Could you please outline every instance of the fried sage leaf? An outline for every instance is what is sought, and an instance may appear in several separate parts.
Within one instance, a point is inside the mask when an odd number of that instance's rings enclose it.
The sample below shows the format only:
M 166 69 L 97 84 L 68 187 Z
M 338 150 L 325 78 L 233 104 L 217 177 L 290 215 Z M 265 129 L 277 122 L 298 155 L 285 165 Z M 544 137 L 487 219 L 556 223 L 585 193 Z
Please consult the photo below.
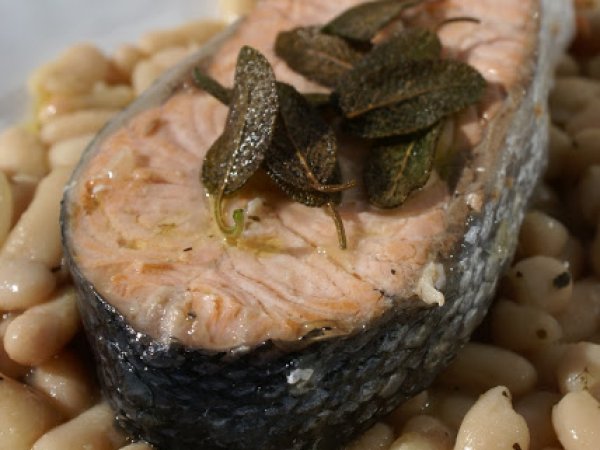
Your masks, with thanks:
M 355 108 L 346 115 L 352 119 L 344 121 L 343 128 L 348 132 L 357 136 L 368 138 L 381 138 L 412 133 L 427 128 L 446 116 L 453 114 L 478 101 L 483 94 L 486 84 L 482 76 L 474 69 L 467 65 L 454 61 L 413 61 L 407 66 L 413 74 L 412 79 L 405 79 L 405 90 L 390 91 L 387 97 L 381 93 L 376 94 L 370 99 L 363 97 L 362 103 L 358 100 L 353 104 Z M 425 71 L 420 80 L 417 75 L 419 68 Z M 442 69 L 438 69 L 441 64 L 446 66 Z
M 359 81 L 369 82 L 383 78 L 387 78 L 392 72 L 396 77 L 399 71 L 403 70 L 404 66 L 408 61 L 440 59 L 442 45 L 437 35 L 429 30 L 421 28 L 411 28 L 398 33 L 382 43 L 376 46 L 359 61 L 354 65 L 353 69 L 345 73 L 338 81 L 339 90 L 344 91 L 347 84 L 356 85 Z
M 418 134 L 394 139 L 386 143 L 373 148 L 368 158 L 364 173 L 364 180 L 370 202 L 374 205 L 381 208 L 393 208 L 402 204 L 411 192 L 423 186 L 429 178 L 434 158 L 435 150 L 442 126 L 438 124 L 432 128 Z
M 215 194 L 221 191 L 225 195 L 230 194 L 243 186 L 250 177 L 260 166 L 271 143 L 278 110 L 278 99 L 274 73 L 266 58 L 256 50 L 246 46 L 241 49 L 238 58 L 230 107 L 223 134 L 208 151 L 202 169 L 202 180 L 209 193 Z
M 224 87 L 219 82 L 208 75 L 202 72 L 198 68 L 194 68 L 192 74 L 192 78 L 196 87 L 206 92 L 210 95 L 214 97 L 222 103 L 226 105 L 230 103 L 232 95 L 232 90 Z
M 377 32 L 390 23 L 406 8 L 420 3 L 423 0 L 381 0 L 360 4 L 347 10 L 343 13 L 335 18 L 323 27 L 323 32 L 341 37 L 347 39 L 360 42 L 369 42 L 377 33 Z
M 437 101 L 442 98 L 447 97 L 448 106 L 443 109 L 458 110 L 478 100 L 485 87 L 485 80 L 474 68 L 462 62 L 453 60 L 410 60 L 402 62 L 398 65 L 391 65 L 376 71 L 357 72 L 344 78 L 344 83 L 338 86 L 339 104 L 346 117 L 353 118 L 381 108 L 392 107 L 399 103 L 418 98 L 426 99 L 430 97 Z M 427 101 L 423 101 L 418 104 L 428 110 Z M 457 108 L 452 108 L 455 103 Z
M 318 112 L 312 108 L 304 97 L 293 86 L 283 83 L 278 83 L 278 89 L 280 112 L 276 127 L 276 131 L 265 161 L 265 166 L 270 176 L 281 180 L 298 189 L 307 190 L 327 191 L 329 187 L 324 185 L 334 172 L 337 162 L 337 140 L 334 132 L 322 118 Z
M 296 202 L 303 204 L 310 207 L 317 207 L 322 206 L 328 203 L 337 204 L 341 202 L 342 195 L 340 191 L 328 193 L 315 190 L 306 190 L 300 189 L 288 183 L 284 180 L 278 177 L 274 177 L 274 179 L 277 184 L 286 195 Z M 330 182 L 335 183 L 334 178 Z
M 213 204 L 215 220 L 224 234 L 235 237 L 243 230 L 243 210 L 235 210 L 234 215 L 235 226 L 230 227 L 225 224 L 222 213 L 222 200 L 224 195 L 230 194 L 242 187 L 261 165 L 271 143 L 279 107 L 275 77 L 272 69 L 266 58 L 255 49 L 245 46 L 239 52 L 234 80 L 234 87 L 231 97 L 230 108 L 223 133 L 208 150 L 203 165 L 201 175 L 202 182 L 209 193 L 215 196 Z
M 355 50 L 344 40 L 336 36 L 332 36 L 321 33 L 319 27 L 301 27 L 289 31 L 279 32 L 275 44 L 275 53 L 284 60 L 290 68 L 309 79 L 332 88 L 343 73 L 352 68 L 353 64 L 363 56 Z

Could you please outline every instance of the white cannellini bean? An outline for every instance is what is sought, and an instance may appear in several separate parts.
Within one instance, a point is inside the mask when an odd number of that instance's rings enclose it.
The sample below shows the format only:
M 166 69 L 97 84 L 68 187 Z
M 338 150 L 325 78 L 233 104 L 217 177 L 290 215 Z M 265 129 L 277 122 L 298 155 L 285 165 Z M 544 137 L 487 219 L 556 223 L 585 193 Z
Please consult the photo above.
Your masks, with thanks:
M 12 178 L 10 185 L 12 190 L 13 204 L 12 223 L 11 227 L 15 225 L 20 218 L 23 212 L 27 209 L 33 198 L 37 187 L 37 180 L 34 180 L 28 177 L 16 176 Z
M 546 391 L 533 392 L 522 398 L 514 406 L 515 411 L 523 417 L 527 423 L 531 438 L 530 445 L 530 450 L 538 450 L 550 446 L 558 444 L 558 440 L 552 424 L 552 409 L 554 405 L 558 403 L 561 397 L 558 393 Z
M 121 448 L 120 450 L 154 450 L 154 447 L 153 447 L 148 444 L 144 442 L 135 442 L 137 443 L 133 443 Z
M 546 169 L 545 176 L 546 179 L 554 180 L 564 175 L 564 166 L 565 162 L 574 151 L 572 138 L 556 125 L 551 125 L 550 130 L 550 141 L 548 149 L 548 165 Z
M 30 450 L 32 445 L 37 439 L 62 421 L 60 414 L 49 404 L 45 398 L 27 386 L 11 379 L 0 372 L 0 448 L 4 450 Z
M 12 186 L 4 172 L 0 171 L 0 248 L 1 248 L 10 230 L 13 220 L 14 209 L 13 200 Z
M 387 450 L 394 439 L 392 428 L 388 425 L 380 422 L 376 424 L 360 436 L 345 448 L 345 450 Z
M 600 95 L 600 83 L 583 77 L 574 76 L 558 78 L 550 95 L 549 100 L 552 120 L 556 123 L 561 124 L 565 123 L 576 113 L 580 111 L 588 105 L 592 100 Z
M 600 403 L 596 400 L 586 391 L 570 392 L 563 397 L 561 401 L 554 407 L 552 415 L 553 425 L 559 440 L 565 450 L 598 450 L 598 444 L 600 441 Z
M 528 450 L 530 438 L 526 421 L 522 416 L 516 413 L 511 404 L 511 396 L 509 390 L 502 385 L 489 390 L 481 396 L 467 414 L 458 432 L 454 450 L 461 450 L 469 449 L 478 450 L 500 450 L 515 449 Z
M 565 263 L 557 259 L 545 256 L 534 256 L 520 261 L 511 268 L 507 277 L 508 285 L 515 300 L 520 303 L 538 307 L 551 313 L 559 312 L 567 306 L 572 292 L 572 280 Z
M 44 102 L 38 113 L 38 119 L 42 125 L 46 124 L 58 116 L 73 112 L 79 110 L 94 110 L 98 109 L 105 110 L 115 110 L 122 109 L 133 100 L 134 96 L 133 89 L 127 85 L 108 85 L 104 82 L 97 82 L 89 93 L 82 94 L 75 96 L 55 96 Z
M 555 343 L 541 348 L 533 352 L 528 355 L 530 361 L 535 367 L 538 374 L 538 387 L 555 390 L 557 389 L 556 369 L 564 353 L 570 345 L 562 343 Z
M 95 136 L 95 134 L 86 134 L 84 135 L 58 142 L 56 144 L 52 145 L 49 151 L 49 158 L 50 166 L 54 169 L 61 166 L 72 167 L 78 162 L 83 152 Z
M 451 449 L 454 441 L 455 433 L 446 426 L 442 421 L 435 417 L 427 415 L 420 415 L 414 417 L 407 422 L 403 428 L 402 434 L 414 432 L 427 438 L 432 445 L 440 450 Z
M 597 98 L 592 101 L 582 110 L 569 119 L 569 120 L 566 124 L 565 128 L 568 133 L 573 136 L 582 131 L 588 129 L 600 129 L 600 98 Z
M 23 310 L 46 301 L 56 286 L 56 279 L 47 266 L 40 262 L 15 259 L 2 258 L 0 261 L 0 311 L 6 311 Z
M 425 390 L 408 400 L 404 402 L 389 414 L 386 418 L 386 422 L 392 426 L 398 432 L 406 422 L 409 419 L 414 416 L 423 414 L 427 412 L 431 406 L 431 401 L 429 391 Z
M 536 383 L 537 377 L 536 371 L 533 365 L 523 357 L 515 353 L 493 346 L 475 343 L 468 343 L 458 354 L 456 358 L 438 379 L 443 385 L 451 387 L 458 387 L 466 391 L 483 392 L 495 386 L 506 385 L 515 396 L 520 396 L 530 391 Z
M 160 67 L 163 71 L 175 65 L 187 56 L 191 51 L 186 47 L 171 47 L 159 51 L 152 56 L 151 61 Z
M 117 48 L 112 57 L 112 61 L 119 71 L 125 75 L 130 79 L 134 68 L 137 64 L 140 61 L 147 56 L 138 48 L 130 44 L 123 44 Z
M 164 68 L 150 60 L 142 60 L 134 67 L 132 74 L 132 84 L 135 94 L 139 96 L 143 92 L 161 75 L 164 70 Z
M 525 257 L 530 257 L 535 255 L 556 256 L 560 255 L 566 245 L 569 235 L 567 228 L 562 223 L 550 216 L 540 211 L 531 211 L 526 214 L 520 230 L 518 248 L 519 254 Z
M 535 188 L 530 201 L 530 207 L 542 211 L 551 216 L 555 217 L 559 217 L 562 213 L 563 208 L 559 197 L 555 190 L 551 186 L 544 182 L 539 182 Z
M 600 147 L 598 144 L 600 141 L 600 129 L 589 129 L 589 128 L 579 132 L 573 136 L 574 150 L 565 163 L 565 168 L 571 176 L 577 177 L 590 166 L 596 165 L 600 165 Z
M 577 188 L 578 204 L 581 210 L 581 214 L 588 225 L 595 225 L 597 224 L 600 212 L 600 195 L 597 194 L 600 192 L 600 165 L 596 165 L 588 168 L 580 179 Z
M 571 299 L 564 310 L 557 314 L 556 317 L 563 331 L 563 339 L 567 342 L 575 342 L 585 339 L 594 334 L 598 326 L 598 319 L 600 316 L 600 282 L 594 279 L 584 279 L 574 283 Z
M 100 403 L 71 420 L 55 428 L 44 435 L 34 444 L 31 450 L 81 450 L 85 449 L 96 450 L 116 450 L 123 446 L 126 442 L 126 438 L 113 427 L 114 413 L 106 403 Z
M 87 134 L 94 133 L 100 130 L 118 111 L 114 109 L 90 109 L 88 110 L 81 110 L 61 115 L 54 118 L 43 125 L 40 134 L 42 141 L 48 145 L 52 145 L 64 140 Z
M 598 54 L 594 56 L 587 62 L 587 73 L 590 77 L 595 79 L 600 80 L 600 54 Z
M 20 257 L 44 263 L 49 267 L 54 267 L 60 264 L 62 253 L 60 238 L 60 227 L 59 223 L 60 203 L 65 185 L 71 173 L 71 169 L 62 167 L 55 169 L 40 182 L 37 189 L 33 200 L 26 211 L 22 215 L 8 237 L 2 250 L 2 255 L 6 257 Z
M 492 309 L 490 326 L 492 341 L 496 344 L 511 350 L 519 352 L 533 350 L 557 341 L 562 337 L 562 328 L 556 319 L 548 313 L 538 308 L 503 300 L 496 303 Z
M 145 442 L 140 441 L 140 442 L 133 443 L 125 446 L 118 450 L 154 450 L 154 447 L 153 447 L 149 444 Z
M 580 68 L 578 62 L 571 55 L 567 54 L 563 54 L 560 58 L 556 67 L 555 72 L 556 77 L 578 76 L 580 72 Z
M 245 15 L 252 11 L 256 4 L 256 0 L 219 0 L 219 10 L 221 15 L 225 20 L 230 22 L 235 20 L 241 16 Z
M 52 400 L 55 408 L 67 418 L 72 418 L 90 408 L 97 400 L 96 389 L 92 375 L 80 357 L 69 350 L 62 352 L 34 368 L 27 381 L 31 386 L 44 393 Z
M 163 30 L 158 30 L 147 33 L 140 38 L 139 43 L 139 47 L 142 52 L 149 54 L 153 54 L 166 48 L 181 46 L 186 46 L 190 44 L 201 44 L 223 29 L 225 25 L 220 21 L 215 21 L 200 20 L 190 22 L 175 28 Z
M 429 436 L 420 434 L 412 431 L 401 434 L 392 444 L 389 450 L 451 450 L 452 447 L 445 446 Z
M 28 83 L 30 92 L 36 96 L 52 93 L 70 95 L 88 92 L 96 82 L 104 80 L 109 71 L 109 63 L 105 55 L 94 46 L 87 44 L 78 44 L 66 50 L 56 60 L 37 69 L 30 78 Z
M 573 280 L 577 280 L 580 279 L 584 271 L 586 254 L 580 240 L 570 235 L 569 238 L 562 253 L 558 259 L 567 263 L 569 272 Z
M 35 366 L 47 361 L 59 352 L 75 335 L 79 329 L 80 323 L 76 302 L 75 293 L 71 286 L 60 291 L 48 302 L 30 308 L 11 322 L 7 328 L 4 338 L 4 345 L 7 353 L 14 361 L 26 365 Z
M 562 356 L 558 364 L 556 372 L 560 391 L 564 394 L 571 392 L 583 390 L 594 390 L 600 386 L 600 345 L 584 342 L 580 342 L 569 347 Z
M 25 174 L 39 180 L 48 172 L 48 167 L 46 159 L 46 150 L 35 134 L 17 126 L 9 128 L 0 134 L 0 170 L 9 175 L 18 174 Z
M 5 351 L 3 341 L 6 329 L 10 323 L 14 318 L 11 314 L 6 314 L 0 322 L 0 372 L 12 378 L 16 379 L 21 377 L 29 371 L 29 367 L 21 365 L 11 359 Z
M 446 424 L 451 427 L 456 431 L 460 426 L 466 414 L 474 404 L 477 398 L 475 396 L 457 391 L 436 389 L 432 392 L 430 414 L 434 415 L 442 420 Z

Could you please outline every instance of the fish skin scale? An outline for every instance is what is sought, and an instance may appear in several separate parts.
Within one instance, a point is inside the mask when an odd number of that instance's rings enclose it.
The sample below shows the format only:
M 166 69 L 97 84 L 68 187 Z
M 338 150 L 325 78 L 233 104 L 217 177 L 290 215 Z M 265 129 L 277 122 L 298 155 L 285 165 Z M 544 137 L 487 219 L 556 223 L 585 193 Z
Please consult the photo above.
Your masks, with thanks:
M 537 74 L 520 109 L 513 118 L 498 171 L 485 181 L 487 187 L 504 186 L 506 174 L 514 178 L 512 188 L 503 190 L 499 198 L 490 194 L 483 215 L 472 212 L 463 233 L 478 226 L 475 245 L 461 240 L 443 263 L 447 273 L 446 302 L 442 307 L 425 308 L 407 301 L 390 310 L 360 333 L 317 342 L 300 351 L 285 353 L 269 342 L 240 355 L 190 350 L 176 343 L 165 347 L 131 328 L 122 316 L 95 291 L 78 270 L 67 248 L 65 253 L 78 289 L 81 314 L 97 363 L 102 387 L 111 405 L 118 413 L 118 422 L 134 437 L 143 437 L 163 450 L 221 449 L 240 450 L 262 449 L 333 450 L 369 427 L 380 417 L 431 383 L 438 372 L 444 368 L 483 317 L 491 301 L 498 275 L 509 260 L 510 251 L 498 256 L 497 246 L 513 248 L 525 203 L 544 164 L 542 148 L 546 143 L 547 117 L 526 120 L 533 116 L 534 106 L 545 98 L 548 90 L 547 81 Z M 289 370 L 313 368 L 313 387 L 292 391 L 287 381 Z M 551 59 L 548 52 L 558 49 L 543 48 L 538 57 L 538 74 L 545 72 Z M 392 394 L 385 391 L 393 372 L 403 378 Z M 366 383 L 377 394 L 361 399 L 357 394 Z M 555 0 L 545 0 L 544 5 L 556 13 L 563 13 Z M 63 236 L 67 235 L 65 213 L 63 208 Z M 262 413 L 267 407 L 270 412 L 268 417 Z M 543 29 L 550 32 L 549 21 Z

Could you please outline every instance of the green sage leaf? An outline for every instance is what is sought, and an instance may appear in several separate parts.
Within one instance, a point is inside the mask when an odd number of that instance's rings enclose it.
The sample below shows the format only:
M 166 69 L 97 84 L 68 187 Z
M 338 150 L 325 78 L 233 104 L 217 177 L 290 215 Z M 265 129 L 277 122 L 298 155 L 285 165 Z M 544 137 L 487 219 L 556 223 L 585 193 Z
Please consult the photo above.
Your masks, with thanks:
M 222 103 L 226 105 L 229 105 L 232 95 L 232 90 L 224 87 L 219 82 L 208 75 L 202 72 L 196 67 L 192 73 L 192 78 L 196 87 L 206 92 L 210 95 L 214 97 Z
M 402 62 L 397 66 L 391 65 L 380 70 L 357 74 L 343 78 L 345 83 L 338 86 L 339 104 L 346 117 L 353 118 L 381 108 L 392 107 L 399 103 L 418 98 L 426 99 L 430 97 L 437 101 L 446 97 L 448 105 L 444 109 L 454 110 L 452 106 L 456 104 L 459 110 L 479 99 L 485 87 L 485 80 L 474 68 L 462 62 L 453 60 L 412 60 Z M 418 104 L 428 109 L 426 101 Z
M 275 182 L 288 197 L 294 201 L 310 207 L 319 207 L 331 202 L 338 205 L 341 201 L 341 192 L 327 193 L 314 190 L 303 190 L 287 183 L 283 180 L 279 178 L 274 178 Z
M 287 180 L 278 176 L 271 176 L 275 182 L 290 199 L 310 207 L 318 207 L 328 203 L 339 204 L 342 198 L 342 191 L 324 192 L 309 188 L 305 189 L 300 188 L 287 182 Z M 336 164 L 334 171 L 326 182 L 328 184 L 336 185 L 341 183 L 342 178 L 339 164 Z
M 373 148 L 366 163 L 364 174 L 364 179 L 369 201 L 374 205 L 381 208 L 393 208 L 402 204 L 411 192 L 423 186 L 429 178 L 434 158 L 436 145 L 442 126 L 438 124 L 432 128 L 418 134 L 394 139 Z
M 347 39 L 360 42 L 369 42 L 377 33 L 377 32 L 390 23 L 406 8 L 422 2 L 424 0 L 383 0 L 370 2 L 360 4 L 347 10 L 343 13 L 335 18 L 323 27 L 323 32 L 329 34 L 338 36 Z
M 412 61 L 407 66 L 407 71 L 413 75 L 401 76 L 405 83 L 395 91 L 388 88 L 394 81 L 380 89 L 389 93 L 386 97 L 383 92 L 376 93 L 369 99 L 363 96 L 361 100 L 353 100 L 346 96 L 347 117 L 352 117 L 344 122 L 343 126 L 346 131 L 357 136 L 368 138 L 380 138 L 413 133 L 429 127 L 444 117 L 455 113 L 480 100 L 485 89 L 486 83 L 482 76 L 472 67 L 456 61 Z M 354 102 L 352 112 L 348 108 L 348 102 Z M 420 79 L 417 74 L 419 70 L 424 70 Z
M 242 48 L 239 54 L 236 68 L 230 108 L 223 133 L 216 141 L 206 154 L 201 176 L 204 186 L 210 194 L 230 194 L 241 188 L 260 166 L 271 143 L 278 110 L 278 99 L 274 73 L 266 58 L 256 50 L 247 46 Z
M 359 61 L 354 66 L 351 70 L 343 74 L 338 81 L 338 90 L 348 93 L 347 84 L 354 86 L 364 83 L 376 82 L 381 79 L 385 79 L 391 76 L 398 76 L 408 61 L 440 59 L 442 46 L 437 34 L 422 28 L 411 28 L 403 31 L 393 36 L 388 40 L 376 46 Z M 348 99 L 344 97 L 344 104 L 348 103 Z
M 336 167 L 337 161 L 337 140 L 334 132 L 319 114 L 293 86 L 283 83 L 278 83 L 278 88 L 280 111 L 275 134 L 265 160 L 265 166 L 270 176 L 282 180 L 287 184 L 302 190 L 322 190 L 323 184 L 328 181 Z
M 290 68 L 309 79 L 326 86 L 333 87 L 341 75 L 352 67 L 354 63 L 360 59 L 362 55 L 341 38 L 321 33 L 319 27 L 303 27 L 279 33 L 275 43 L 275 53 L 284 60 Z

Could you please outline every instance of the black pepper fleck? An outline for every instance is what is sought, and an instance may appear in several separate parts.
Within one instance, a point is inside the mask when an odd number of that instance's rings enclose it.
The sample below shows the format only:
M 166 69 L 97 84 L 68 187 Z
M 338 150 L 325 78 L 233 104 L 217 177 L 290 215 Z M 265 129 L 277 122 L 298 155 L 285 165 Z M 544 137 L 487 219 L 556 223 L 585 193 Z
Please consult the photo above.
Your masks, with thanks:
M 516 450 L 522 450 L 521 446 L 519 445 L 521 444 L 515 443 L 513 445 L 513 449 Z
M 188 252 L 192 250 L 194 248 L 190 247 L 188 247 L 183 250 L 184 252 Z
M 541 339 L 546 339 L 547 337 L 547 331 L 543 329 L 538 329 L 536 332 L 537 337 Z
M 396 270 L 395 269 L 391 269 L 391 274 L 394 275 L 396 274 Z
M 567 287 L 571 282 L 571 276 L 569 272 L 565 271 L 554 278 L 552 282 L 554 287 L 558 289 L 561 289 Z
M 191 320 L 196 319 L 197 317 L 196 313 L 192 311 L 191 311 L 187 313 L 187 318 Z
M 503 396 L 507 398 L 509 398 L 510 397 L 509 393 L 505 390 L 503 390 L 502 393 Z

